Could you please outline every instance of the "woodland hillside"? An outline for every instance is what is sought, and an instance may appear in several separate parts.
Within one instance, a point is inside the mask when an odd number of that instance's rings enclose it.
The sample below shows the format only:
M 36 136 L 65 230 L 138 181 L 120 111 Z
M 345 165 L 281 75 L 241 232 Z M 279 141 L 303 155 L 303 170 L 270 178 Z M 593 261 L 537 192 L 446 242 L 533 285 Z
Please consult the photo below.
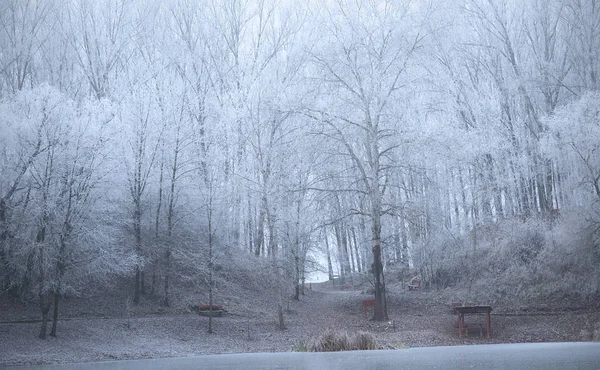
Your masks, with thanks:
M 383 1 L 167 0 L 0 0 L 0 303 L 34 307 L 41 322 L 38 337 L 57 336 L 57 322 L 76 296 L 91 303 L 82 313 L 104 315 L 95 296 L 123 305 L 123 311 L 179 312 L 199 304 L 221 304 L 243 310 L 251 291 L 272 304 L 248 304 L 248 310 L 264 309 L 274 315 L 283 330 L 290 297 L 298 302 L 315 276 L 352 286 L 357 275 L 375 300 L 374 322 L 387 322 L 391 314 L 386 285 L 419 276 L 424 289 L 451 300 L 471 300 L 529 308 L 553 307 L 594 308 L 600 300 L 600 5 L 594 0 L 465 0 Z
M 364 349 L 401 350 L 414 347 L 537 342 L 566 342 L 600 340 L 600 311 L 589 307 L 530 305 L 519 307 L 512 302 L 494 302 L 490 339 L 480 333 L 479 324 L 483 318 L 469 317 L 468 321 L 472 329 L 460 338 L 457 334 L 457 317 L 449 305 L 462 292 L 449 288 L 441 290 L 407 290 L 405 285 L 388 274 L 387 285 L 389 322 L 370 321 L 371 310 L 365 318 L 361 301 L 373 298 L 369 282 L 360 283 L 361 276 L 352 276 L 355 286 L 327 283 L 309 284 L 298 301 L 288 294 L 284 307 L 285 330 L 279 330 L 273 296 L 256 284 L 244 285 L 242 290 L 230 284 L 221 286 L 217 302 L 227 308 L 227 313 L 212 320 L 212 333 L 208 333 L 209 318 L 198 314 L 188 307 L 162 307 L 145 294 L 138 305 L 126 305 L 126 290 L 118 289 L 106 294 L 97 293 L 91 297 L 65 297 L 58 336 L 44 341 L 31 339 L 39 332 L 39 308 L 34 305 L 15 310 L 14 304 L 6 309 L 6 299 L 0 305 L 0 314 L 13 322 L 0 322 L 0 366 L 101 361 L 227 353 L 310 351 Z M 480 301 L 472 294 L 469 299 Z

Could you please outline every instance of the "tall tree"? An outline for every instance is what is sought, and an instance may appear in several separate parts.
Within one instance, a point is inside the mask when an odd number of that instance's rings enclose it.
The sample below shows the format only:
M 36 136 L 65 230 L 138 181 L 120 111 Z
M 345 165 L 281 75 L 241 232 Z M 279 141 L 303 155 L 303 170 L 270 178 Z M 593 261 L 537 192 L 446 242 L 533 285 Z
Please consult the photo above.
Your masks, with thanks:
M 335 91 L 335 95 L 328 99 L 329 108 L 314 107 L 310 114 L 314 119 L 323 122 L 323 131 L 340 149 L 338 156 L 347 157 L 352 164 L 356 178 L 353 189 L 364 194 L 368 205 L 362 212 L 371 220 L 373 262 L 371 266 L 375 283 L 375 308 L 374 319 L 380 321 L 387 319 L 387 312 L 381 253 L 382 245 L 382 216 L 388 211 L 384 199 L 390 169 L 398 165 L 391 161 L 391 154 L 398 149 L 400 143 L 396 139 L 405 123 L 391 117 L 404 117 L 397 109 L 402 109 L 399 98 L 406 98 L 409 90 L 403 87 L 409 83 L 409 70 L 414 62 L 425 36 L 424 29 L 415 17 L 422 7 L 406 4 L 348 1 L 338 1 L 321 15 L 327 42 L 322 45 L 323 49 L 313 53 L 313 61 L 320 70 L 322 83 L 330 91 Z
M 131 204 L 131 213 L 132 233 L 134 238 L 135 252 L 140 260 L 135 270 L 134 296 L 134 303 L 139 303 L 140 295 L 144 293 L 144 263 L 143 220 L 146 209 L 145 200 L 151 173 L 156 159 L 162 129 L 158 128 L 157 115 L 157 102 L 154 95 L 140 86 L 129 95 L 128 103 L 123 106 L 121 116 L 122 121 L 128 129 L 125 136 L 127 141 L 124 145 L 123 152 L 127 174 L 127 183 Z

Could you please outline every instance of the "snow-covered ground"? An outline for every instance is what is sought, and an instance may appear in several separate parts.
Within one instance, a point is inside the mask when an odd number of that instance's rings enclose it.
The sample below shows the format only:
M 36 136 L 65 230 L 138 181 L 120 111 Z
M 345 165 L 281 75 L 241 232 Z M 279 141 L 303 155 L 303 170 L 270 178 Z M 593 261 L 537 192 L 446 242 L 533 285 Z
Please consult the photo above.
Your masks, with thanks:
M 192 313 L 176 315 L 97 319 L 79 318 L 59 321 L 58 338 L 38 339 L 39 323 L 0 323 L 0 365 L 11 365 L 78 362 L 206 354 L 294 350 L 299 343 L 316 335 L 328 327 L 351 332 L 360 330 L 373 332 L 382 348 L 401 348 L 422 346 L 488 343 L 564 341 L 579 340 L 580 330 L 600 321 L 599 312 L 578 312 L 544 315 L 510 315 L 498 306 L 492 319 L 493 338 L 489 340 L 476 337 L 458 339 L 456 331 L 456 318 L 445 303 L 439 301 L 439 294 L 423 292 L 390 291 L 389 306 L 390 322 L 380 323 L 364 320 L 361 301 L 370 297 L 359 291 L 340 291 L 312 284 L 316 290 L 311 291 L 298 302 L 291 301 L 285 315 L 287 330 L 279 331 L 277 325 L 276 305 L 255 314 L 232 312 L 223 317 L 214 319 L 214 334 L 207 334 L 207 318 Z

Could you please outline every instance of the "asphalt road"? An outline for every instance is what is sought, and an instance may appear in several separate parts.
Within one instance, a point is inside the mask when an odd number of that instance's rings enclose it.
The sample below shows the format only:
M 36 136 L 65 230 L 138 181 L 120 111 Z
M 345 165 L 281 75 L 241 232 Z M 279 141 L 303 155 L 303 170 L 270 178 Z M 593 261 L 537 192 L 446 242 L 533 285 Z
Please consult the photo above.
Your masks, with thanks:
M 38 369 L 61 370 L 76 369 L 93 370 L 116 369 L 141 370 L 168 369 L 218 369 L 222 370 L 243 369 L 309 369 L 313 370 L 328 369 L 350 370 L 361 369 L 385 370 L 390 369 L 487 369 L 517 370 L 522 369 L 559 370 L 600 370 L 600 343 L 530 343 L 526 344 L 506 344 L 415 348 L 400 350 L 361 351 L 326 353 L 266 353 L 211 355 L 190 357 L 98 362 L 94 363 L 17 367 L 12 369 Z

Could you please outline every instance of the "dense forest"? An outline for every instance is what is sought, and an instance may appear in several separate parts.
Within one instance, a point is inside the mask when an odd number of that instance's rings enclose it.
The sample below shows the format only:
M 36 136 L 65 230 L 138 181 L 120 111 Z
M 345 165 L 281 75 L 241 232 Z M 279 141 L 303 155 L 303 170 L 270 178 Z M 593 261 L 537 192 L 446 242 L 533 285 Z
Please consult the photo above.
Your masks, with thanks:
M 487 294 L 489 299 L 569 300 L 591 305 L 600 295 L 600 1 L 594 0 L 328 0 L 324 1 L 230 0 L 0 0 L 0 284 L 2 292 L 38 303 L 44 320 L 40 336 L 46 337 L 46 322 L 53 308 L 55 333 L 60 298 L 129 279 L 133 305 L 144 295 L 159 296 L 162 306 L 180 305 L 187 285 L 201 286 L 212 297 L 214 282 L 222 271 L 240 264 L 267 267 L 276 278 L 264 284 L 278 296 L 299 295 L 310 273 L 319 271 L 342 280 L 360 272 L 372 280 L 376 300 L 375 319 L 386 319 L 385 275 L 408 272 L 421 275 L 425 288 L 442 289 L 459 285 Z

